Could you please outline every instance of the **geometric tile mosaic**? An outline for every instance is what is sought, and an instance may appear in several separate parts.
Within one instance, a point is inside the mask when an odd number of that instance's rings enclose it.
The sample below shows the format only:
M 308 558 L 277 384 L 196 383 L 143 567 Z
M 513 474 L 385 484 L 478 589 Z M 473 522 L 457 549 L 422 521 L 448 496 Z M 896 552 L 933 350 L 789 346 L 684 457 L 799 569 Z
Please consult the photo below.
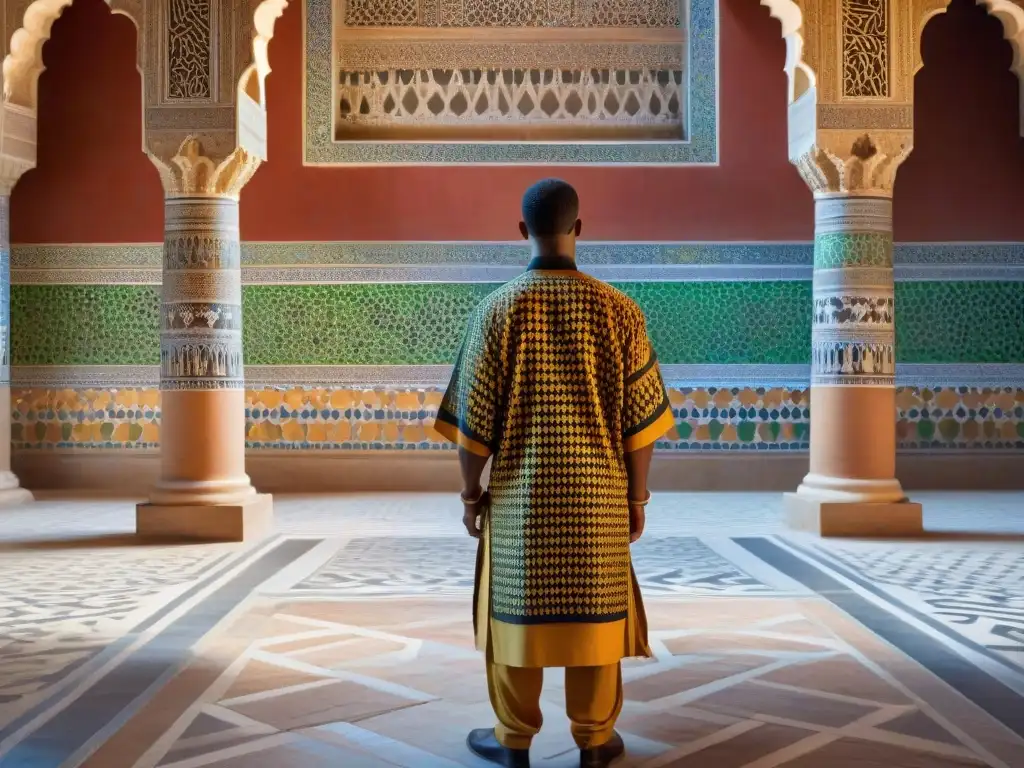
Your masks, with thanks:
M 245 285 L 243 327 L 246 362 L 251 365 L 377 365 L 448 364 L 454 359 L 468 314 L 496 285 L 475 283 Z M 698 281 L 615 283 L 637 301 L 646 314 L 652 339 L 664 364 L 804 364 L 810 359 L 811 285 L 808 280 Z M 10 299 L 13 365 L 157 365 L 159 287 L 150 285 L 14 285 Z M 911 281 L 896 284 L 898 355 L 904 363 L 1024 363 L 1024 281 L 937 282 Z
M 969 387 L 901 388 L 897 390 L 897 439 L 899 447 L 924 450 L 948 447 L 971 448 L 1024 449 L 1024 385 L 1020 388 L 973 388 Z
M 364 389 L 314 387 L 264 388 L 246 390 L 246 442 L 250 449 L 333 450 L 450 450 L 450 446 L 431 429 L 443 392 L 438 388 L 395 387 Z M 14 387 L 12 391 L 12 445 L 17 450 L 84 448 L 153 449 L 159 445 L 160 393 L 156 387 L 89 388 L 71 389 Z M 809 410 L 807 389 L 776 387 L 670 387 L 669 396 L 677 424 L 658 445 L 664 451 L 715 450 L 801 451 L 809 446 Z M 939 387 L 897 387 L 896 429 L 901 450 L 964 449 L 1003 450 L 1024 448 L 1024 388 Z
M 104 557 L 102 552 L 88 550 L 3 552 L 4 588 L 0 603 L 0 725 L 53 693 L 56 685 L 64 685 L 80 668 L 122 638 L 157 606 L 166 604 L 224 562 L 236 548 L 219 544 L 160 548 L 116 550 Z
M 160 287 L 132 285 L 25 285 L 11 287 L 11 352 L 13 364 L 58 365 L 159 365 L 159 323 Z

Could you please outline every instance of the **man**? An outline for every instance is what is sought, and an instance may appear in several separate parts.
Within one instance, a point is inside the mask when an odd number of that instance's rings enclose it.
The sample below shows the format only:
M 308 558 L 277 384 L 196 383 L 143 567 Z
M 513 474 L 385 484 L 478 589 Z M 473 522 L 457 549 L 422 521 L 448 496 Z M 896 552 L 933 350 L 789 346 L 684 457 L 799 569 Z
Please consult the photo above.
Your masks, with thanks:
M 576 270 L 575 245 L 581 230 L 577 192 L 564 181 L 544 180 L 531 187 L 523 197 L 521 233 L 532 242 L 533 256 L 526 273 L 489 295 L 474 312 L 434 428 L 458 446 L 463 480 L 464 522 L 470 535 L 481 539 L 477 565 L 475 621 L 477 647 L 486 654 L 489 695 L 498 720 L 496 728 L 471 731 L 468 748 L 491 762 L 519 768 L 528 766 L 530 740 L 541 728 L 540 694 L 544 667 L 565 667 L 567 711 L 584 768 L 608 765 L 624 753 L 624 744 L 613 728 L 622 706 L 621 658 L 650 656 L 643 607 L 631 565 L 629 545 L 642 534 L 648 500 L 647 477 L 655 442 L 675 424 L 641 309 L 621 292 Z M 493 458 L 487 493 L 480 484 L 484 469 Z

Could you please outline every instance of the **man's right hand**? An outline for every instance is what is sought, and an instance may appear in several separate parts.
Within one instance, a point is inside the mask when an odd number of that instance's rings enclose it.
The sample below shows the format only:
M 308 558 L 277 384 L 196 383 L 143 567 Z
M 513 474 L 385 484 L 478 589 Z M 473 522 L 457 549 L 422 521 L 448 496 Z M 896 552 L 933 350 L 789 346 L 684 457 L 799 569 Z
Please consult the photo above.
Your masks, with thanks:
M 630 517 L 630 543 L 636 542 L 642 535 L 645 525 L 645 510 L 644 506 L 636 505 L 630 505 L 629 513 Z

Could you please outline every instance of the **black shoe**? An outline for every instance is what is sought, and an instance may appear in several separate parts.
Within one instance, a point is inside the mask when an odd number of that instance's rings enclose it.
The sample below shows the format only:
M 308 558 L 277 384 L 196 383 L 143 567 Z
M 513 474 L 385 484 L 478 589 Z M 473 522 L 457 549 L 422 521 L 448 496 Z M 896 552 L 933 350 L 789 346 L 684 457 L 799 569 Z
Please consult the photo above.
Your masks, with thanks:
M 529 750 L 523 749 L 512 749 L 504 746 L 497 740 L 494 729 L 478 729 L 471 731 L 467 738 L 467 746 L 473 753 L 487 761 L 509 768 L 530 768 Z
M 613 733 L 612 738 L 607 742 L 597 747 L 580 750 L 580 768 L 606 768 L 625 755 L 625 746 L 622 739 L 617 733 Z

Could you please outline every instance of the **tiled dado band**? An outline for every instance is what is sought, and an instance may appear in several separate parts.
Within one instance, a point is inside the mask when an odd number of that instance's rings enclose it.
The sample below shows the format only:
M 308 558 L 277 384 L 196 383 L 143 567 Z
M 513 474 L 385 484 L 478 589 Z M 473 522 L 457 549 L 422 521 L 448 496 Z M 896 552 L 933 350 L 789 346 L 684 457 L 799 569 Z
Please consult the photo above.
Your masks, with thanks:
M 324 385 L 308 382 L 293 386 L 250 383 L 246 391 L 246 440 L 249 448 L 305 451 L 340 450 L 447 450 L 430 428 L 443 392 L 442 385 L 375 384 Z M 12 391 L 12 439 L 15 450 L 90 449 L 156 449 L 160 439 L 160 391 L 156 386 L 100 384 L 95 386 L 22 386 L 16 382 Z M 809 447 L 807 385 L 738 385 L 722 370 L 720 385 L 669 386 L 676 427 L 659 446 L 662 450 L 801 451 Z M 901 386 L 897 388 L 897 435 L 900 449 L 1024 450 L 1024 386 L 994 382 L 992 386 Z
M 165 237 L 162 291 L 159 323 L 160 341 L 161 388 L 167 390 L 242 389 L 243 382 L 241 263 L 238 201 L 226 198 L 167 198 L 165 208 Z
M 417 367 L 442 365 L 453 359 L 467 314 L 494 285 L 519 271 L 529 256 L 523 245 L 509 243 L 241 243 L 248 445 L 291 450 L 399 448 L 405 450 L 441 449 L 428 432 L 444 374 L 426 374 Z M 579 261 L 602 278 L 613 280 L 642 305 L 666 367 L 703 368 L 699 376 L 670 374 L 677 428 L 663 447 L 679 450 L 802 450 L 807 448 L 807 387 L 811 354 L 813 246 L 809 243 L 583 243 Z M 12 255 L 12 306 L 15 446 L 20 449 L 155 447 L 159 440 L 160 290 L 162 248 L 158 245 L 99 246 L 15 246 Z M 898 431 L 902 448 L 1008 449 L 1024 447 L 1021 431 L 1024 372 L 1024 245 L 1015 243 L 897 244 Z M 856 252 L 857 239 L 850 239 L 841 253 Z M 324 375 L 308 375 L 317 366 L 332 366 Z
M 486 284 L 430 284 L 247 285 L 243 287 L 243 342 L 247 363 L 262 365 L 404 365 L 445 364 L 454 359 L 468 313 L 495 286 Z M 803 364 L 811 359 L 812 292 L 810 280 L 791 281 L 630 282 L 615 283 L 642 305 L 660 358 L 670 364 Z M 160 290 L 156 285 L 61 285 L 15 285 L 12 290 L 12 352 L 14 365 L 150 365 L 159 364 Z M 1024 363 L 1024 280 L 963 281 L 908 281 L 895 284 L 899 318 L 896 330 L 901 363 Z

